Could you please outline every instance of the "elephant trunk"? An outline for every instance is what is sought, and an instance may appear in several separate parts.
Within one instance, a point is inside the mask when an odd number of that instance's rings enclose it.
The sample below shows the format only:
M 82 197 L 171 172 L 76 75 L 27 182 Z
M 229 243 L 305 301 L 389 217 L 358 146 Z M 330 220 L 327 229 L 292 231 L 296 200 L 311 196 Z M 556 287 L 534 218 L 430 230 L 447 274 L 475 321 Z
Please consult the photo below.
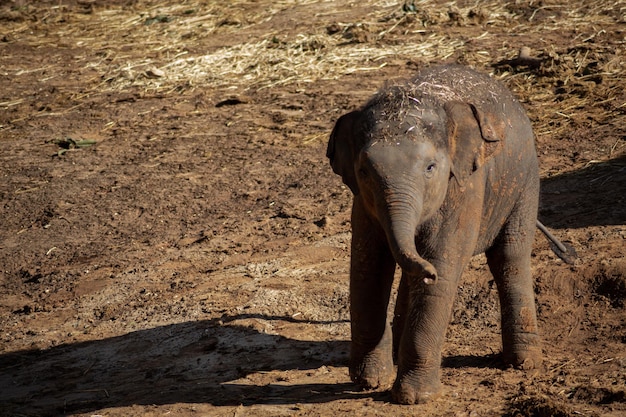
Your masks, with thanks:
M 419 255 L 415 243 L 415 234 L 419 221 L 421 210 L 417 210 L 413 207 L 406 207 L 406 204 L 402 204 L 406 208 L 402 210 L 390 210 L 389 217 L 386 229 L 387 238 L 393 255 L 396 262 L 406 274 L 422 278 L 426 284 L 434 284 L 437 280 L 437 272 L 434 266 Z M 391 204 L 387 206 L 387 210 L 397 205 Z

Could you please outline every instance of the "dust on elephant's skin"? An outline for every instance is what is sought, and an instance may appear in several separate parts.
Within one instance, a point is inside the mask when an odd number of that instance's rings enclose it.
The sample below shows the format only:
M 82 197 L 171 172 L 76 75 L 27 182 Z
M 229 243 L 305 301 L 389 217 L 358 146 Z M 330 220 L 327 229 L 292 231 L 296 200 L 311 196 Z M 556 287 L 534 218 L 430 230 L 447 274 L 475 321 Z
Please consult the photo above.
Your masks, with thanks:
M 529 368 L 539 365 L 541 358 L 530 266 L 530 256 L 536 221 L 539 190 L 538 164 L 531 125 L 522 107 L 504 86 L 487 76 L 461 66 L 435 66 L 420 72 L 415 78 L 384 87 L 360 109 L 344 115 L 337 121 L 330 138 L 327 151 L 333 170 L 353 192 L 350 288 L 351 306 L 351 340 L 350 374 L 354 381 L 368 388 L 385 388 L 391 386 L 394 399 L 400 403 L 413 404 L 436 397 L 441 391 L 440 374 L 441 350 L 460 276 L 472 255 L 484 252 L 498 287 L 501 307 L 503 359 L 514 367 Z M 386 313 L 396 264 L 402 268 L 402 274 L 392 327 L 387 321 Z M 397 357 L 397 374 L 393 369 Z

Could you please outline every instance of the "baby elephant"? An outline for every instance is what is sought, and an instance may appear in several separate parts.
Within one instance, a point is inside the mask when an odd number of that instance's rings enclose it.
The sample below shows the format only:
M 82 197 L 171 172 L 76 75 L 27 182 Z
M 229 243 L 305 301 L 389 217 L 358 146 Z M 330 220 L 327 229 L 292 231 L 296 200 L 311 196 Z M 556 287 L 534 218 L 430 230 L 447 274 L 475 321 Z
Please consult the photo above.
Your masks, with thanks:
M 538 207 L 539 185 L 538 164 L 531 125 L 522 107 L 504 86 L 487 76 L 461 66 L 439 66 L 426 69 L 409 81 L 389 85 L 377 93 L 359 110 L 343 115 L 336 123 L 328 144 L 327 155 L 334 170 L 353 193 L 350 284 L 351 332 L 350 373 L 352 380 L 367 388 L 388 388 L 395 379 L 392 391 L 395 401 L 405 404 L 421 403 L 435 397 L 441 393 L 440 371 L 442 347 L 461 273 L 471 257 L 484 252 L 498 288 L 501 310 L 503 358 L 506 363 L 526 369 L 538 366 L 541 360 L 530 260 Z M 402 271 L 392 330 L 386 316 L 396 263 Z M 397 359 L 397 376 L 394 370 L 394 355 Z

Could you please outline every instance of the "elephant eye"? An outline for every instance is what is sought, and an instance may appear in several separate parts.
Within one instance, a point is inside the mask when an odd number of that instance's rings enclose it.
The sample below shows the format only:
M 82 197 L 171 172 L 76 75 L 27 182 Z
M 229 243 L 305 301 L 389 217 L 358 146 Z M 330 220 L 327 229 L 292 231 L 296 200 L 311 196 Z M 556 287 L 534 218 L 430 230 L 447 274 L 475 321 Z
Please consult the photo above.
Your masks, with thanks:
M 425 175 L 427 178 L 431 178 L 434 174 L 436 169 L 436 163 L 434 162 L 432 162 L 428 164 L 425 170 Z
M 369 174 L 365 168 L 359 168 L 358 171 L 358 175 L 362 178 L 367 178 Z

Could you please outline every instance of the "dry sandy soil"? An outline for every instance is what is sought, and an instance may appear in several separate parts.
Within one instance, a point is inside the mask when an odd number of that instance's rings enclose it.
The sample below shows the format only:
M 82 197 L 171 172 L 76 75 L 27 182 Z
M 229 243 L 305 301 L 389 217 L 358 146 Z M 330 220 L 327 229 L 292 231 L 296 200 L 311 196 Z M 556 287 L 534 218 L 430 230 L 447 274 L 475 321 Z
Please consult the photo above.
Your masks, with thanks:
M 54 0 L 44 1 L 0 1 L 0 416 L 197 416 L 334 416 L 338 415 L 521 416 L 625 416 L 626 410 L 626 4 L 623 0 L 413 1 L 250 1 Z M 482 257 L 473 259 L 462 280 L 444 351 L 443 376 L 445 395 L 434 403 L 412 406 L 395 405 L 386 391 L 360 391 L 350 382 L 346 366 L 349 346 L 348 275 L 351 195 L 327 164 L 324 145 L 337 117 L 359 106 L 389 79 L 402 78 L 433 62 L 463 63 L 492 74 L 510 87 L 525 105 L 535 126 L 543 186 L 539 218 L 580 255 L 571 266 L 554 256 L 546 240 L 537 232 L 533 263 L 539 316 L 546 362 L 541 370 L 525 372 L 501 367 L 497 294 Z M 530 47 L 530 60 L 515 60 L 521 47 Z

